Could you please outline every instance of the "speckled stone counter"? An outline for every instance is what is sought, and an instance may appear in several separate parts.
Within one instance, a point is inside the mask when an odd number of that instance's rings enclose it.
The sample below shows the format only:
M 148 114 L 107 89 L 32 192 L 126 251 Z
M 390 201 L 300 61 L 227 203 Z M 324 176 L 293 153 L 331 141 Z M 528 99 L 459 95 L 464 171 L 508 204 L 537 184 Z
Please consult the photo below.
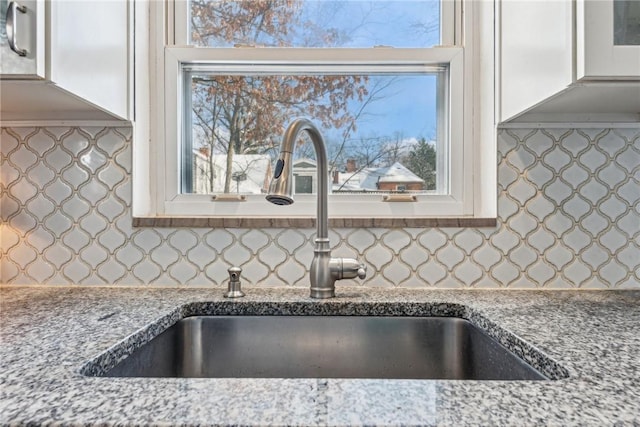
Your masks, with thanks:
M 117 348 L 129 336 L 195 303 L 212 302 L 211 308 L 224 301 L 221 289 L 169 289 L 1 286 L 0 292 L 0 424 L 113 425 L 520 425 L 640 425 L 640 291 L 441 291 L 398 289 L 338 288 L 339 297 L 327 302 L 310 300 L 307 289 L 248 288 L 246 297 L 225 307 L 259 310 L 263 307 L 301 307 L 317 311 L 346 310 L 363 303 L 382 311 L 410 302 L 414 308 L 443 304 L 464 306 L 473 314 L 489 320 L 497 330 L 506 330 L 553 361 L 570 377 L 552 381 L 474 381 L 328 379 L 248 379 L 112 378 L 83 376 L 80 370 L 108 349 Z

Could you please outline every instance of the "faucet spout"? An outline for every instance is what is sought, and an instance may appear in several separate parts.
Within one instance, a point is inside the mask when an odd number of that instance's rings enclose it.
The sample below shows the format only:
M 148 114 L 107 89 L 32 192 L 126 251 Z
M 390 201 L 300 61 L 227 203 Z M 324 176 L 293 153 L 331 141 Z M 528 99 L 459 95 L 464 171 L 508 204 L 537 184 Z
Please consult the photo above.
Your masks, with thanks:
M 314 257 L 310 266 L 311 298 L 330 298 L 335 296 L 335 281 L 339 279 L 357 277 L 364 278 L 366 273 L 366 267 L 355 259 L 345 258 L 332 258 L 328 235 L 328 165 L 325 145 L 322 135 L 316 126 L 308 119 L 300 118 L 294 120 L 288 127 L 283 136 L 281 144 L 279 157 L 276 163 L 274 174 L 266 199 L 272 203 L 282 205 L 288 205 L 293 203 L 293 173 L 292 162 L 296 139 L 302 131 L 306 131 L 311 139 L 316 154 L 317 172 L 317 209 L 316 222 L 317 230 L 315 242 Z

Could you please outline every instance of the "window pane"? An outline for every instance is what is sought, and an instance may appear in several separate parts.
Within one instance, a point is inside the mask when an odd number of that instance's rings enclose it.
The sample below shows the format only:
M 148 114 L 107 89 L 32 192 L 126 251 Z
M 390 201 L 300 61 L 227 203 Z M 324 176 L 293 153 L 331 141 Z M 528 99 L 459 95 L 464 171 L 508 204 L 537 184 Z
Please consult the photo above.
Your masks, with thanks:
M 614 0 L 614 45 L 640 45 L 640 1 L 636 0 Z
M 296 194 L 311 194 L 312 192 L 313 176 L 309 175 L 305 175 L 295 174 L 295 190 L 294 190 Z
M 379 45 L 399 47 L 430 47 L 440 44 L 440 0 L 350 0 L 346 1 L 326 0 L 190 0 L 190 43 L 197 46 L 230 47 L 237 45 L 249 45 L 273 47 L 371 47 Z
M 435 193 L 436 188 L 444 188 L 446 149 L 443 141 L 442 120 L 438 120 L 437 114 L 446 110 L 437 87 L 445 84 L 446 70 L 425 74 L 397 75 L 379 74 L 357 75 L 219 75 L 185 70 L 186 94 L 185 123 L 192 124 L 185 129 L 182 154 L 182 192 L 206 194 L 217 193 L 259 194 L 266 193 L 271 176 L 271 167 L 278 151 L 282 135 L 289 122 L 300 116 L 310 117 L 320 127 L 327 146 L 333 192 L 350 193 L 410 192 Z M 316 188 L 315 156 L 312 144 L 301 139 L 295 153 L 296 192 L 309 193 Z

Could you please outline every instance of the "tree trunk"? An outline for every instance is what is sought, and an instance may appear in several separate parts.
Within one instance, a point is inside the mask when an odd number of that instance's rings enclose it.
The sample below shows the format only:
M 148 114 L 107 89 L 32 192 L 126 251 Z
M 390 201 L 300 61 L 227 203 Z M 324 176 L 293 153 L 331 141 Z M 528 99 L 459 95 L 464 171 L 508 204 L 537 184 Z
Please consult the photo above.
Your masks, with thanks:
M 224 189 L 224 193 L 230 193 L 230 189 L 232 178 L 233 161 L 234 149 L 234 144 L 229 143 L 226 162 L 226 169 Z
M 209 169 L 208 173 L 209 183 L 209 193 L 213 193 L 214 191 L 215 174 L 213 151 L 213 141 L 211 141 L 210 146 L 208 152 L 208 161 Z

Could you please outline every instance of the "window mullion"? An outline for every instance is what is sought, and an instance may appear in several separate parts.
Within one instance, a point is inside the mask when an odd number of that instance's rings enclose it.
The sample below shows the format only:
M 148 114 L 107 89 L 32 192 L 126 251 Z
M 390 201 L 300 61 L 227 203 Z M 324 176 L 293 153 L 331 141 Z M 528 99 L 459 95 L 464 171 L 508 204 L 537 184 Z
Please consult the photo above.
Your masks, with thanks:
M 167 47 L 170 52 L 183 63 L 216 64 L 243 64 L 255 68 L 265 63 L 285 65 L 298 64 L 302 65 L 307 64 L 339 65 L 345 64 L 380 65 L 430 65 L 447 64 L 463 49 L 458 47 L 451 47 L 408 49 L 379 48 L 374 49 L 346 48 L 326 48 L 318 49 L 296 48 L 206 48 L 184 47 Z
M 450 171 L 450 153 L 451 149 L 450 130 L 450 119 L 451 113 L 450 108 L 450 83 L 449 72 L 438 75 L 438 90 L 436 96 L 436 103 L 438 111 L 437 115 L 436 144 L 436 192 L 440 194 L 450 193 L 450 183 L 452 179 Z
M 185 46 L 189 44 L 190 19 L 189 6 L 190 0 L 171 0 L 168 8 L 169 14 L 167 24 L 170 44 L 174 44 L 180 46 Z
M 193 151 L 193 131 L 192 126 L 187 125 L 190 121 L 192 106 L 192 93 L 190 89 L 191 85 L 192 75 L 190 72 L 183 72 L 182 79 L 182 86 L 181 97 L 182 103 L 181 112 L 183 118 L 181 124 L 182 142 L 180 145 L 182 148 L 179 162 L 181 166 L 180 171 L 180 187 L 182 193 L 191 193 L 193 190 L 193 176 L 194 172 Z
M 440 18 L 440 23 L 441 37 L 440 44 L 443 46 L 452 46 L 456 44 L 456 39 L 455 35 L 456 31 L 456 1 L 452 0 L 443 0 L 440 5 L 441 9 Z

